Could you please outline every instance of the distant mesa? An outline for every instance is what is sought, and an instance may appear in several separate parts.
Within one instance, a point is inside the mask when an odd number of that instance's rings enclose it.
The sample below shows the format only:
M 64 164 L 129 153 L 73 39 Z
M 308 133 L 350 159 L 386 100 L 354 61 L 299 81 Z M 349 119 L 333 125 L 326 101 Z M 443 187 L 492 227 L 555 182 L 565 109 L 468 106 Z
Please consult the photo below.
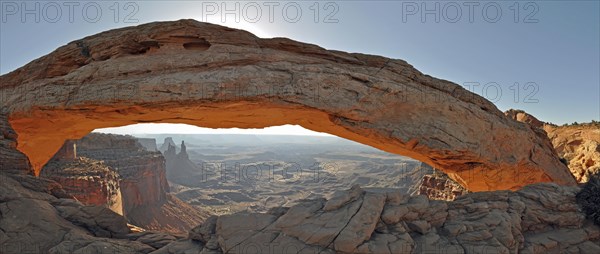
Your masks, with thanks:
M 174 144 L 168 143 L 167 150 L 163 153 L 166 161 L 166 176 L 169 181 L 178 184 L 186 186 L 195 186 L 197 183 L 198 175 L 203 173 L 195 163 L 190 160 L 184 140 L 181 144 L 181 149 L 179 153 L 176 152 L 176 148 Z M 167 140 L 172 140 L 170 137 L 165 139 L 165 144 L 167 144 Z
M 152 138 L 136 138 L 139 143 L 147 150 L 153 152 L 159 151 L 158 147 L 157 149 L 156 139 Z
M 177 148 L 175 143 L 172 138 L 173 137 L 166 137 L 158 150 L 164 154 L 169 148 L 171 146 L 175 148 L 177 151 L 176 147 Z

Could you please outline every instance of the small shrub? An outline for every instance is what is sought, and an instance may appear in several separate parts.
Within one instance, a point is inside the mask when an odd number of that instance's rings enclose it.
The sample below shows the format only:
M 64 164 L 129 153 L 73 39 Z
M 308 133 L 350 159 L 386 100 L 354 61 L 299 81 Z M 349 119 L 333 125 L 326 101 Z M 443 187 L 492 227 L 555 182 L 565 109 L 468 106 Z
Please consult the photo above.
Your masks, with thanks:
M 590 177 L 590 179 L 583 187 L 576 197 L 578 203 L 588 218 L 594 221 L 595 224 L 600 226 L 600 175 L 597 174 Z

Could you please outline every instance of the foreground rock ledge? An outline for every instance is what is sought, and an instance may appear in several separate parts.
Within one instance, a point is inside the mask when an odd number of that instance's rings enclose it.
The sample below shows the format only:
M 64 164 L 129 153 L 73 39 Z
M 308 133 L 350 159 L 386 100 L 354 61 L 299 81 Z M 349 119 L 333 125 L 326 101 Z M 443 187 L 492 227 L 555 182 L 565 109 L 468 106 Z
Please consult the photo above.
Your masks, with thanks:
M 576 202 L 576 194 L 580 191 L 579 187 L 557 185 L 553 183 L 543 183 L 527 186 L 517 192 L 503 191 L 469 193 L 452 202 L 429 200 L 424 196 L 409 196 L 396 189 L 365 189 L 355 186 L 349 190 L 339 190 L 327 200 L 321 199 L 304 200 L 291 207 L 279 207 L 264 213 L 240 213 L 211 217 L 190 231 L 187 237 L 149 231 L 134 233 L 128 228 L 125 218 L 105 208 L 97 206 L 85 206 L 67 196 L 59 184 L 46 178 L 0 173 L 0 253 L 260 253 L 448 253 L 540 253 L 600 253 L 600 228 L 587 219 Z
M 440 169 L 471 191 L 514 189 L 536 182 L 554 182 L 567 185 L 575 183 L 567 168 L 560 162 L 547 138 L 526 125 L 505 117 L 493 104 L 453 83 L 424 75 L 404 61 L 375 56 L 329 50 L 283 38 L 261 39 L 245 31 L 189 20 L 159 22 L 108 31 L 72 42 L 0 78 L 0 93 L 4 112 L 10 123 L 0 122 L 10 145 L 15 136 L 18 150 L 27 156 L 36 174 L 67 139 L 78 139 L 96 128 L 109 127 L 148 122 L 184 123 L 213 128 L 258 128 L 286 124 L 297 124 L 312 130 L 329 133 L 394 153 L 411 157 Z M 7 144 L 0 153 L 11 160 L 0 160 L 0 168 L 7 170 L 28 169 L 20 154 Z

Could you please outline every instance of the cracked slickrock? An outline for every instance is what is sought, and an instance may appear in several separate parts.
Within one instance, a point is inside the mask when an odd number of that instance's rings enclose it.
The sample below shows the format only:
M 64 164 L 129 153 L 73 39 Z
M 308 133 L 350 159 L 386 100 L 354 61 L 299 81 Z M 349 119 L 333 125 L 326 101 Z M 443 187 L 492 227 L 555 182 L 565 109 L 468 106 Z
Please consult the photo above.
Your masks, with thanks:
M 424 196 L 410 196 L 393 189 L 362 189 L 357 186 L 336 192 L 328 201 L 324 199 L 302 200 L 296 206 L 274 209 L 267 213 L 239 213 L 212 217 L 191 230 L 185 237 L 150 231 L 131 233 L 123 217 L 104 207 L 83 205 L 67 195 L 58 183 L 42 178 L 4 173 L 0 177 L 0 253 L 23 253 L 29 251 L 45 253 L 300 253 L 536 253 L 600 253 L 600 228 L 584 217 L 574 197 L 580 188 L 547 183 L 530 185 L 518 191 L 501 191 L 468 193 L 452 201 L 429 200 Z

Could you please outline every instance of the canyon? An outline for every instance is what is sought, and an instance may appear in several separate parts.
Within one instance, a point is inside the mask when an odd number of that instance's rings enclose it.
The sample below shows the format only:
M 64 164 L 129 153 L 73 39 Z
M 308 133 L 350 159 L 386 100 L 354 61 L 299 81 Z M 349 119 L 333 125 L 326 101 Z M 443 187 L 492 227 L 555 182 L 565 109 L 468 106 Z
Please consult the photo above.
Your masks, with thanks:
M 242 211 L 251 212 L 266 212 L 272 208 L 294 205 L 299 200 L 310 198 L 323 198 L 338 190 L 354 184 L 369 188 L 392 187 L 402 192 L 418 194 L 421 180 L 426 174 L 434 172 L 432 168 L 426 164 L 404 157 L 388 153 L 354 142 L 335 137 L 279 135 L 230 135 L 222 134 L 206 135 L 178 134 L 173 136 L 145 134 L 144 137 L 153 137 L 159 140 L 164 139 L 164 144 L 168 144 L 164 154 L 166 161 L 167 177 L 173 193 L 182 200 L 192 205 L 211 210 L 215 214 L 228 214 Z M 182 145 L 174 146 L 175 140 Z
M 210 215 L 206 212 L 191 206 L 169 193 L 170 189 L 166 176 L 165 160 L 161 153 L 155 150 L 148 150 L 140 141 L 146 144 L 154 143 L 156 149 L 155 140 L 139 139 L 128 136 L 115 135 L 96 133 L 92 133 L 79 140 L 68 140 L 54 157 L 41 171 L 41 176 L 55 181 L 62 185 L 67 194 L 73 195 L 76 199 L 85 205 L 96 205 L 105 206 L 126 218 L 129 223 L 145 229 L 159 230 L 175 233 L 186 233 L 192 227 L 200 223 Z
M 554 126 L 519 110 L 499 111 L 492 103 L 451 82 L 424 75 L 402 60 L 331 50 L 282 38 L 262 39 L 244 31 L 188 20 L 159 22 L 108 31 L 77 40 L 0 78 L 0 253 L 432 253 L 600 253 L 600 228 L 590 205 L 597 201 L 600 125 Z M 175 143 L 172 137 L 157 146 L 155 138 L 89 133 L 98 128 L 150 122 L 185 123 L 214 128 L 223 127 L 257 128 L 285 124 L 296 124 L 312 130 L 326 132 L 397 155 L 413 158 L 408 171 L 402 173 L 386 154 L 337 154 L 324 143 L 303 149 L 324 155 L 301 160 L 323 163 L 327 156 L 352 167 L 351 158 L 363 156 L 373 163 L 362 169 L 316 167 L 321 178 L 317 182 L 298 179 L 296 173 L 281 173 L 280 183 L 265 187 L 257 182 L 225 183 L 198 173 L 199 161 L 220 156 L 203 154 L 196 150 L 212 148 L 188 141 Z M 206 197 L 225 197 L 241 204 L 223 213 L 210 210 Z M 307 196 L 298 189 L 280 189 L 286 182 L 310 188 Z M 282 196 L 288 192 L 293 193 L 285 198 L 255 198 L 266 193 Z M 255 157 L 269 160 L 274 153 L 259 151 Z M 241 203 L 236 196 L 250 199 Z

